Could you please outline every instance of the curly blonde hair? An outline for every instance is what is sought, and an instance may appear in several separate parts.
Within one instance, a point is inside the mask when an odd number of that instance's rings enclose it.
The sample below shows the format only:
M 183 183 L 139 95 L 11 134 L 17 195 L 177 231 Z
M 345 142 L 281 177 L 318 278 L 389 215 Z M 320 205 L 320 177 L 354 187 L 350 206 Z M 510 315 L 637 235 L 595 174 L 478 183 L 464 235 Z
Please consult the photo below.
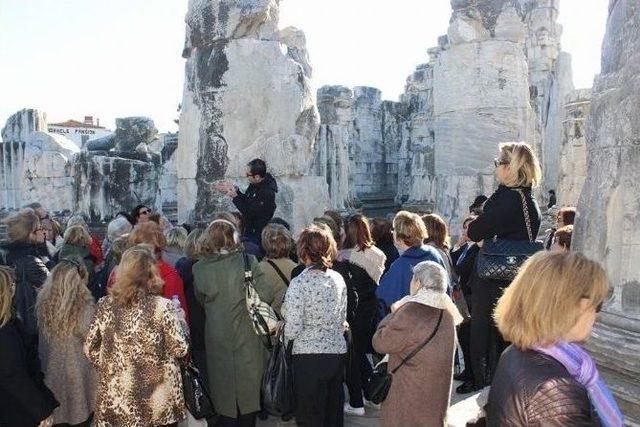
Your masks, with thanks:
M 162 290 L 164 283 L 160 276 L 156 263 L 155 250 L 154 246 L 147 244 L 140 244 L 130 248 L 123 253 L 121 261 L 117 269 L 115 282 L 111 288 L 111 295 L 117 304 L 127 306 L 149 294 L 160 294 Z
M 64 239 L 65 243 L 79 246 L 88 247 L 91 245 L 92 241 L 91 237 L 85 226 L 79 225 L 74 225 L 67 228 L 64 234 Z
M 95 302 L 87 286 L 89 274 L 83 262 L 76 258 L 63 258 L 52 270 L 37 296 L 35 308 L 40 333 L 48 336 L 69 337 L 80 333 L 84 310 Z
M 0 266 L 0 327 L 4 326 L 12 318 L 12 296 L 13 298 L 12 284 L 15 283 L 15 277 L 13 269 L 5 266 Z

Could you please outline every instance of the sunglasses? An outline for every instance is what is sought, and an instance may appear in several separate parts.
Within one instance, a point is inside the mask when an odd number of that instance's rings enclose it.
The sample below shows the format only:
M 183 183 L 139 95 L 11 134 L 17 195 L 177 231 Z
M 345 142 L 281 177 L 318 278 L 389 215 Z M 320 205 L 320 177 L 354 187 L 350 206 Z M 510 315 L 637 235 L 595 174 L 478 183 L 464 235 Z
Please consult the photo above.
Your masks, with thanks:
M 508 165 L 509 163 L 510 162 L 500 161 L 496 158 L 495 160 L 494 158 L 494 164 L 496 168 L 499 166 L 504 165 Z
M 148 210 L 143 210 L 145 211 L 141 211 L 140 210 L 139 215 L 146 215 L 150 214 L 150 211 Z
M 601 301 L 595 308 L 595 312 L 598 313 L 600 313 L 603 307 L 604 301 Z M 586 296 L 582 296 L 582 299 L 588 299 L 591 297 Z
M 255 174 L 247 173 L 246 172 L 246 177 L 252 177 L 256 176 Z

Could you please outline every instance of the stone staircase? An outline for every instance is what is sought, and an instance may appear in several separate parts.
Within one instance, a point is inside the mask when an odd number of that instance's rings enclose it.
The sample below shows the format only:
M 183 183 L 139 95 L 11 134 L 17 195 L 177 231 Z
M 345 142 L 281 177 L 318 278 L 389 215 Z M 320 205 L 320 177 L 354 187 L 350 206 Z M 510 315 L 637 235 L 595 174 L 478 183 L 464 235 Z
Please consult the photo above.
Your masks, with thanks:
M 391 194 L 379 194 L 375 195 L 362 195 L 358 196 L 361 205 L 360 208 L 364 215 L 372 218 L 375 217 L 385 217 L 394 214 L 399 208 L 395 201 L 395 195 Z

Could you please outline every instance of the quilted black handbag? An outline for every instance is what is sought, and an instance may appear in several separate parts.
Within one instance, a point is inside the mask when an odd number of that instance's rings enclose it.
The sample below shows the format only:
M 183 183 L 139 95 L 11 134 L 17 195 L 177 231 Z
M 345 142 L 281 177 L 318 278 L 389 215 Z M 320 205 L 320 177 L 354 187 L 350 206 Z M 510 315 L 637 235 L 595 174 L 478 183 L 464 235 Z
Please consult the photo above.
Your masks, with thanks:
M 510 282 L 514 279 L 519 269 L 524 263 L 529 258 L 535 253 L 544 249 L 543 243 L 536 240 L 532 233 L 529 212 L 523 192 L 519 189 L 513 189 L 519 193 L 521 198 L 524 216 L 529 239 L 528 241 L 522 240 L 501 239 L 496 237 L 489 240 L 485 240 L 483 245 L 478 254 L 476 265 L 477 271 L 480 278 L 485 280 L 506 281 Z
M 262 379 L 262 397 L 263 409 L 273 416 L 287 416 L 293 414 L 295 408 L 294 385 L 294 376 L 292 362 L 292 350 L 293 340 L 286 341 L 284 337 L 284 333 L 282 329 L 278 336 Z
M 408 356 L 403 359 L 399 365 L 390 372 L 387 369 L 387 362 L 381 362 L 377 364 L 371 376 L 367 381 L 365 385 L 365 390 L 369 400 L 375 404 L 380 404 L 385 400 L 391 387 L 393 376 L 402 366 L 410 360 L 432 340 L 436 334 L 440 326 L 444 312 L 441 309 L 437 324 L 434 329 L 427 339 L 411 352 Z

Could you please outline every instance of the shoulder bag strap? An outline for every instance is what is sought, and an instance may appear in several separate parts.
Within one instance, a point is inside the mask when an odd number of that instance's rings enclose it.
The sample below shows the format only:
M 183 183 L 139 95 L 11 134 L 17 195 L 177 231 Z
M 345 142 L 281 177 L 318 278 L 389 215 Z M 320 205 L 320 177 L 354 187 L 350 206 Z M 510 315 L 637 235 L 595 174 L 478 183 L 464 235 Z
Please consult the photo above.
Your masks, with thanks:
M 242 253 L 244 264 L 244 278 L 245 284 L 246 284 L 250 285 L 253 280 L 253 277 L 249 258 L 246 252 Z
M 279 268 L 272 260 L 267 260 L 267 261 L 280 277 L 282 280 L 286 285 L 287 286 L 289 286 L 289 279 L 287 279 L 287 278 Z
M 396 368 L 391 371 L 392 375 L 401 367 L 410 360 L 421 350 L 433 339 L 437 332 L 441 323 L 443 315 L 444 310 L 440 310 L 440 314 L 436 325 L 434 329 L 428 338 L 420 345 L 415 349 L 405 358 L 401 362 Z
M 519 194 L 521 198 L 525 223 L 527 230 L 529 241 L 533 243 L 534 239 L 532 232 L 529 213 L 528 206 L 526 202 L 524 192 L 520 189 L 515 189 Z

